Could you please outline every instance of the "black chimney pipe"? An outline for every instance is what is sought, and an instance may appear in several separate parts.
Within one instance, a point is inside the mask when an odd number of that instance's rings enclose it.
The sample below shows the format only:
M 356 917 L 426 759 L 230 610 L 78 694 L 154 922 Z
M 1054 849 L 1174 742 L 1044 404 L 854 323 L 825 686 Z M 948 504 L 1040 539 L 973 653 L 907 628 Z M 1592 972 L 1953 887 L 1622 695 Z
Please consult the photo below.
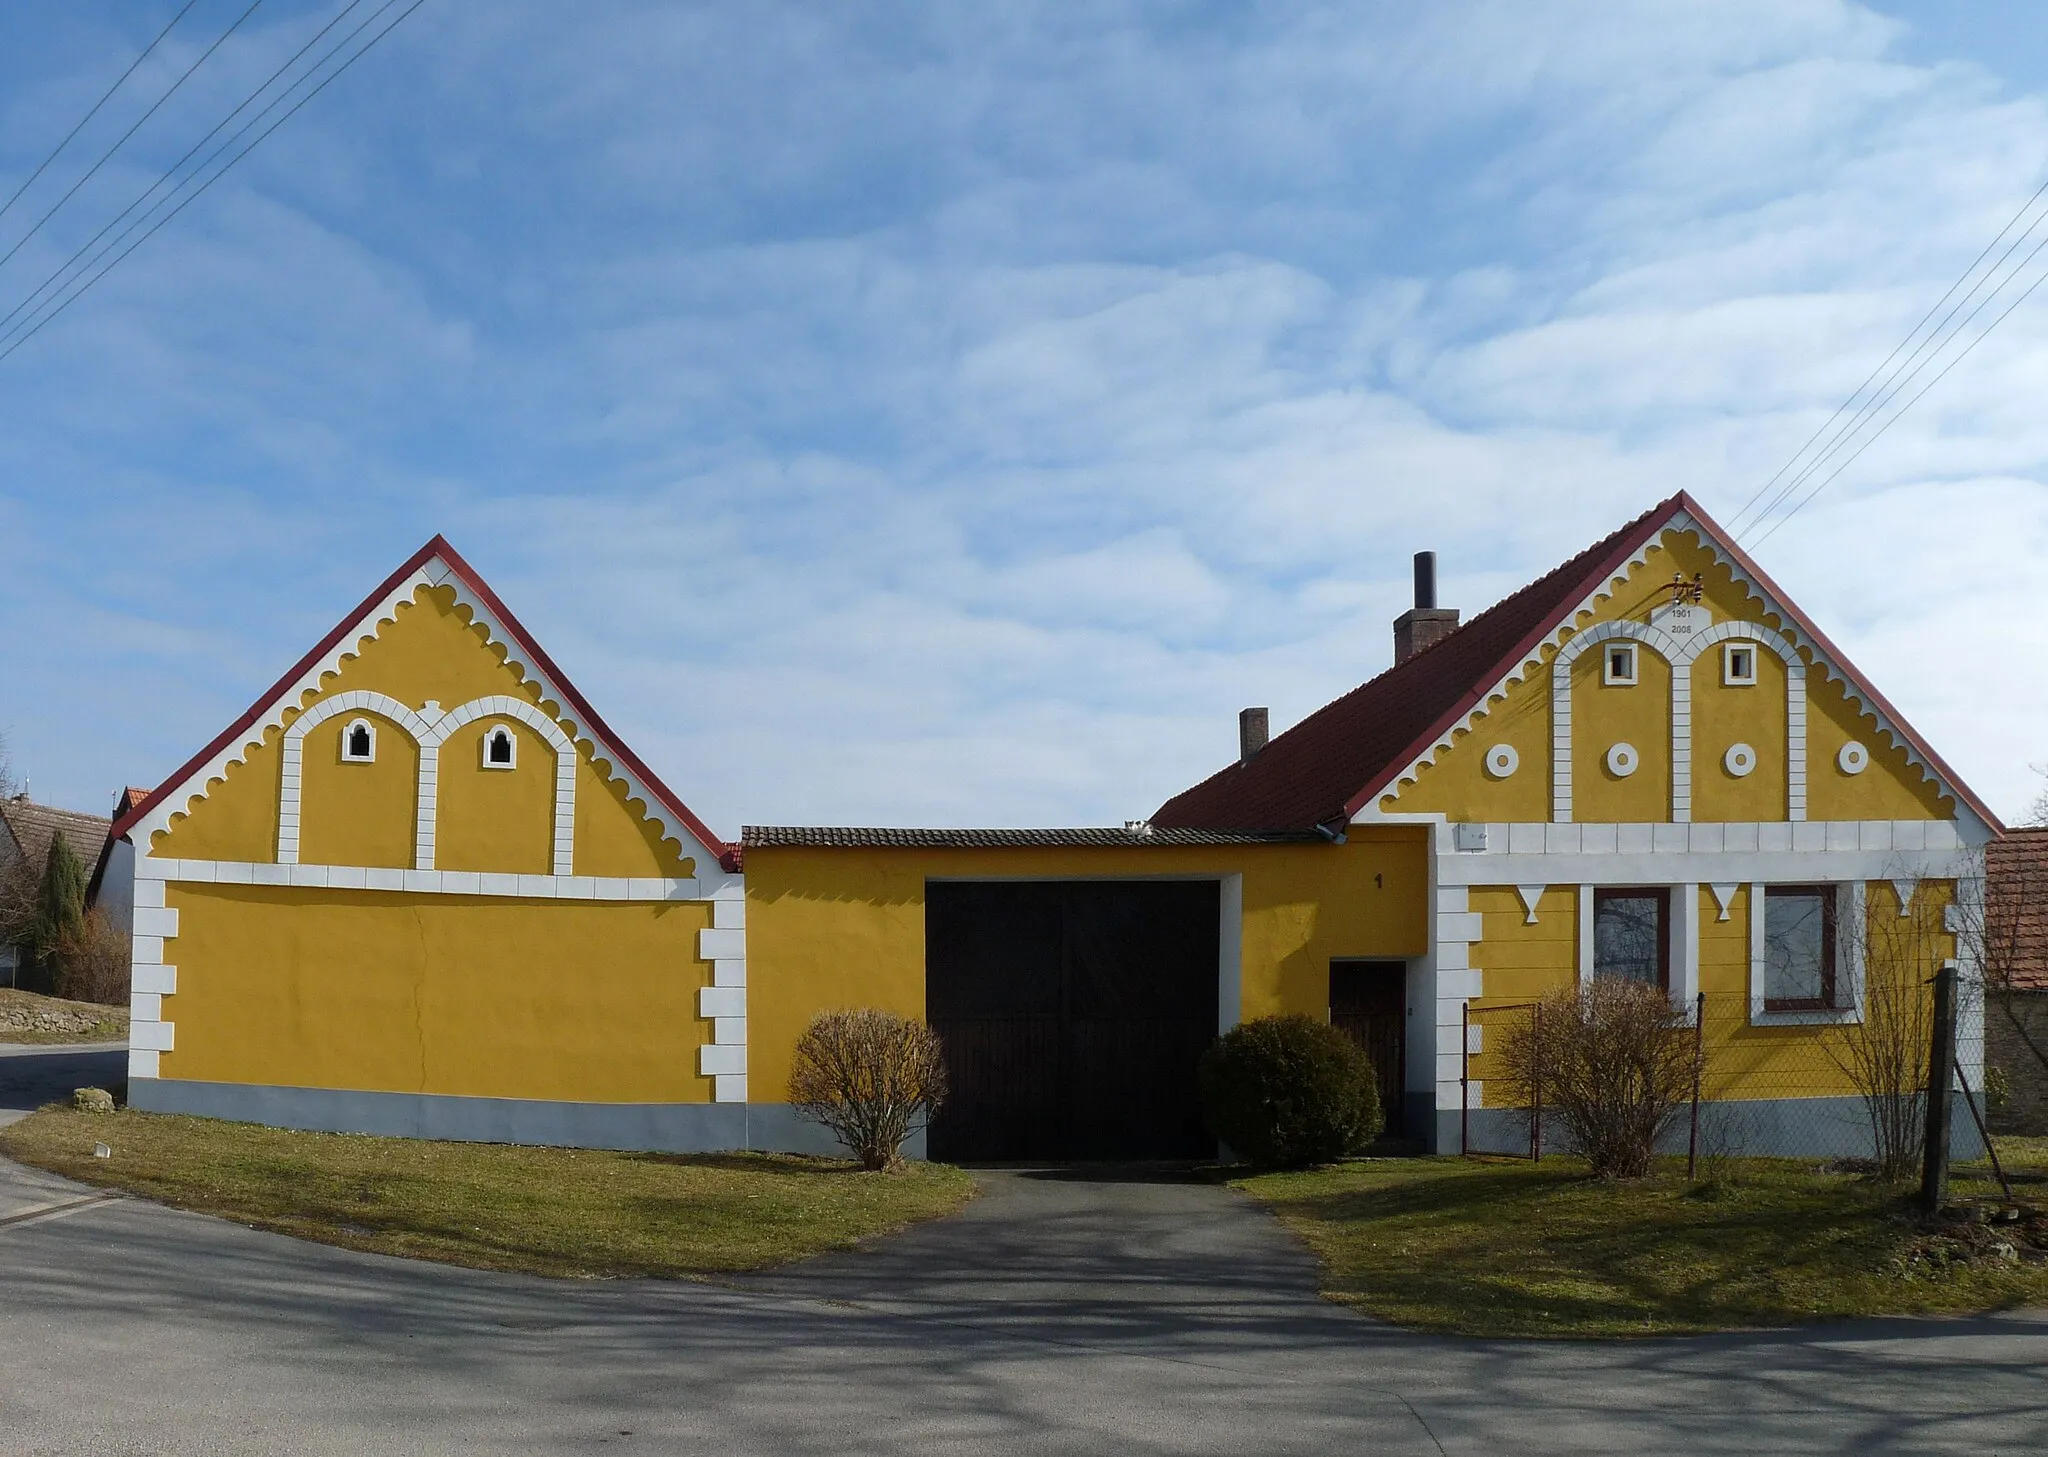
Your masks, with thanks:
M 1413 563 L 1414 593 L 1414 608 L 1418 610 L 1433 610 L 1436 606 L 1436 555 L 1434 551 L 1421 551 L 1414 554 Z

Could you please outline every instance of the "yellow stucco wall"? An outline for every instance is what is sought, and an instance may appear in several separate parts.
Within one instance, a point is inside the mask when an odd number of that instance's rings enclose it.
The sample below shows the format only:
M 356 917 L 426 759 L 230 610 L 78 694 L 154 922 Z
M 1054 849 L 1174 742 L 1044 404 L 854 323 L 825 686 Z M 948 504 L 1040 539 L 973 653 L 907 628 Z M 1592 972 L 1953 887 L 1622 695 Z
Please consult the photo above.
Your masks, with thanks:
M 408 868 L 414 864 L 420 751 L 403 726 L 377 713 L 341 714 L 317 725 L 305 735 L 302 748 L 300 861 L 308 863 Z M 370 763 L 343 760 L 341 740 L 348 724 L 364 719 L 374 727 L 374 759 Z
M 439 755 L 436 866 L 443 869 L 546 874 L 552 873 L 557 752 L 542 736 L 527 726 L 504 718 L 488 718 L 463 726 L 444 741 Z M 486 768 L 483 759 L 484 735 L 501 727 L 512 733 L 516 745 L 513 768 Z
M 335 695 L 362 690 L 381 693 L 417 710 L 432 701 L 445 710 L 479 698 L 502 695 L 524 700 L 562 722 L 561 705 L 548 701 L 458 603 L 452 588 L 422 588 L 283 714 L 286 726 L 307 709 Z M 304 863 L 411 866 L 418 753 L 401 728 L 378 715 L 378 763 L 340 764 L 337 744 L 348 713 L 317 726 L 306 737 L 300 859 Z M 551 871 L 553 750 L 523 725 L 516 771 L 476 771 L 482 722 L 459 731 L 443 746 L 436 840 L 437 868 Z M 150 854 L 168 858 L 272 862 L 276 855 L 283 733 L 275 728 L 151 841 Z M 610 765 L 578 739 L 573 873 L 589 876 L 687 878 L 699 869 L 609 774 Z M 538 806 L 543 793 L 549 803 L 543 828 Z
M 1117 878 L 1241 874 L 1242 1016 L 1328 1012 L 1328 962 L 1335 957 L 1414 957 L 1426 951 L 1426 843 L 1420 829 L 1354 827 L 1347 843 L 1154 849 L 872 850 L 750 849 L 746 865 L 750 1098 L 778 1102 L 786 1095 L 791 1048 L 813 1015 L 829 1008 L 873 1005 L 920 1018 L 924 1013 L 925 942 L 924 889 L 927 878 Z
M 1704 1095 L 1715 1100 L 1851 1097 L 1857 1092 L 1842 1027 L 1823 1025 L 1751 1025 L 1751 894 L 1745 884 L 1735 889 L 1725 921 L 1709 888 L 1698 887 L 1699 988 L 1707 997 Z M 1473 887 L 1470 908 L 1482 914 L 1483 940 L 1471 947 L 1472 964 L 1485 972 L 1486 996 L 1473 1002 L 1472 1019 L 1484 1029 L 1481 1051 L 1472 1058 L 1471 1076 L 1485 1083 L 1504 1076 L 1497 1052 L 1511 1025 L 1529 1015 L 1525 1005 L 1577 980 L 1578 908 L 1576 886 L 1549 887 L 1539 900 L 1537 924 L 1527 925 L 1523 904 L 1513 887 Z M 1955 951 L 1954 938 L 1942 929 L 1943 911 L 1954 893 L 1950 882 L 1921 882 L 1903 920 L 1889 882 L 1868 882 L 1860 950 L 1867 980 L 1918 996 L 1927 978 Z M 1841 975 L 1847 976 L 1856 937 L 1845 927 L 1838 945 Z M 1483 1100 L 1487 1106 L 1514 1106 L 1520 1095 L 1502 1084 Z
M 1557 647 L 1548 645 L 1452 744 L 1378 804 L 1387 813 L 1442 813 L 1455 820 L 1528 823 L 1551 816 L 1551 678 Z M 1598 648 L 1582 652 L 1573 665 L 1573 819 L 1582 822 L 1667 822 L 1671 808 L 1669 665 L 1646 644 L 1639 644 L 1640 684 L 1627 688 L 1603 685 Z M 1693 770 L 1691 817 L 1695 820 L 1783 820 L 1787 815 L 1787 728 L 1783 664 L 1772 651 L 1760 650 L 1757 687 L 1724 686 L 1717 644 L 1695 659 L 1692 678 Z M 1842 684 L 1809 661 L 1808 819 L 1951 818 L 1957 811 L 1849 699 Z M 1668 532 L 1647 550 L 1644 561 L 1574 623 L 1575 634 L 1618 619 L 1647 623 L 1654 608 L 1667 601 L 1674 574 L 1690 582 L 1697 574 L 1716 623 L 1751 622 L 1775 632 L 1786 627 L 1689 533 Z M 1616 741 L 1632 743 L 1641 755 L 1641 768 L 1624 781 L 1605 770 L 1604 753 Z M 1849 738 L 1863 742 L 1872 754 L 1871 767 L 1853 778 L 1838 770 L 1834 756 Z M 1758 750 L 1758 768 L 1744 780 L 1727 775 L 1721 757 L 1738 740 Z M 1516 749 L 1520 768 L 1504 781 L 1486 774 L 1484 753 L 1497 743 Z
M 1783 820 L 1787 815 L 1789 732 L 1786 712 L 1788 667 L 1775 651 L 1750 642 L 1756 656 L 1755 686 L 1725 685 L 1723 645 L 1712 646 L 1692 663 L 1692 819 L 1702 822 Z M 1747 743 L 1755 752 L 1755 768 L 1745 777 L 1731 773 L 1725 763 L 1730 747 Z
M 710 983 L 711 965 L 697 958 L 698 932 L 710 924 L 705 903 L 528 902 L 484 897 L 388 894 L 242 886 L 171 885 L 167 893 L 181 920 L 165 956 L 178 966 L 178 992 L 164 999 L 163 1018 L 175 1024 L 177 1048 L 161 1058 L 162 1077 L 317 1088 L 601 1102 L 706 1102 L 712 1082 L 696 1073 L 698 1047 L 710 1040 L 711 1024 L 697 1016 L 697 992 Z

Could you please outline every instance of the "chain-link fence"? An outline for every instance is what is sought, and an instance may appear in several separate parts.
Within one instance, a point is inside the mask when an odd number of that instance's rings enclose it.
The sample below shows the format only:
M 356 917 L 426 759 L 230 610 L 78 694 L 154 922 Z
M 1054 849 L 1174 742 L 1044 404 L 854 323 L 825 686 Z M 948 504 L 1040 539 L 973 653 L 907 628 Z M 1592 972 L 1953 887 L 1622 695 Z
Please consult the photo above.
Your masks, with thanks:
M 1463 1034 L 1461 1141 L 1465 1152 L 1531 1158 L 1578 1149 L 1591 1119 L 1615 1115 L 1615 1105 L 1628 1104 L 1656 1125 L 1658 1151 L 1699 1160 L 1738 1156 L 1826 1158 L 1899 1177 L 1918 1176 L 1925 1162 L 1930 1078 L 1948 1077 L 1947 1148 L 1958 1161 L 1985 1156 L 1979 1037 L 1981 1006 L 1965 986 L 1945 1012 L 1933 978 L 1861 985 L 1848 1007 L 1770 1004 L 1744 994 L 1702 995 L 1672 1010 L 1654 1030 L 1602 1028 L 1570 991 L 1538 1001 L 1469 1004 Z

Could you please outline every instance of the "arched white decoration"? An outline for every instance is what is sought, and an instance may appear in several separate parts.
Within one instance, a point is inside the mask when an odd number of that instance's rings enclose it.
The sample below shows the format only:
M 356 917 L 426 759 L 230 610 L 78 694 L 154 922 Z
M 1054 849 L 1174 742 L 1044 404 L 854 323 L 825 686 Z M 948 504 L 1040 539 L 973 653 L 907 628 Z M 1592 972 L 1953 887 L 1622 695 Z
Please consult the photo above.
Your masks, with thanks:
M 1837 764 L 1842 773 L 1853 776 L 1859 775 L 1868 768 L 1870 760 L 1866 746 L 1859 742 L 1851 741 L 1843 745 L 1837 754 Z
M 340 757 L 344 762 L 357 763 L 375 762 L 375 728 L 368 720 L 359 717 L 346 724 L 342 731 L 340 745 Z
M 1496 744 L 1487 751 L 1484 762 L 1487 774 L 1494 779 L 1505 779 L 1511 776 L 1519 766 L 1518 752 L 1510 745 Z
M 1625 742 L 1617 742 L 1607 750 L 1604 761 L 1609 771 L 1617 777 L 1624 778 L 1631 776 L 1639 766 L 1640 757 L 1635 747 Z
M 397 725 L 421 745 L 432 730 L 427 720 L 405 704 L 380 693 L 356 690 L 318 702 L 301 714 L 285 730 L 281 747 L 281 786 L 277 859 L 280 864 L 298 864 L 304 738 L 312 729 L 341 714 L 372 712 Z M 423 748 L 422 773 L 425 762 Z
M 1748 777 L 1756 768 L 1757 760 L 1756 751 L 1747 743 L 1736 743 L 1729 747 L 1723 757 L 1724 768 L 1729 775 L 1738 778 Z
M 415 859 L 420 869 L 433 868 L 439 748 L 456 730 L 484 718 L 510 718 L 533 730 L 556 751 L 555 821 L 552 860 L 556 876 L 571 875 L 573 858 L 576 755 L 574 745 L 558 723 L 529 702 L 506 695 L 491 695 L 463 704 L 443 714 L 422 739 L 421 782 Z
M 517 738 L 507 726 L 497 725 L 487 730 L 480 741 L 480 760 L 482 768 L 494 770 L 511 770 L 517 767 Z
M 1552 664 L 1553 718 L 1553 823 L 1571 823 L 1573 811 L 1571 665 L 1583 651 L 1616 638 L 1629 638 L 1653 648 L 1671 664 L 1671 702 L 1672 822 L 1689 823 L 1691 816 L 1691 680 L 1693 663 L 1709 649 L 1735 639 L 1775 652 L 1786 665 L 1787 763 L 1787 820 L 1802 821 L 1806 818 L 1806 665 L 1790 641 L 1755 622 L 1728 621 L 1679 642 L 1649 624 L 1625 620 L 1603 623 L 1575 635 L 1562 644 Z
M 383 694 L 354 690 L 313 705 L 286 729 L 282 749 L 278 863 L 298 864 L 304 737 L 311 729 L 343 712 L 374 712 L 404 728 L 419 744 L 420 758 L 416 805 L 414 869 L 434 870 L 440 745 L 456 730 L 481 718 L 511 718 L 538 733 L 556 753 L 555 817 L 552 850 L 553 875 L 572 875 L 576 756 L 573 743 L 558 723 L 527 701 L 500 694 L 481 698 L 430 718 Z

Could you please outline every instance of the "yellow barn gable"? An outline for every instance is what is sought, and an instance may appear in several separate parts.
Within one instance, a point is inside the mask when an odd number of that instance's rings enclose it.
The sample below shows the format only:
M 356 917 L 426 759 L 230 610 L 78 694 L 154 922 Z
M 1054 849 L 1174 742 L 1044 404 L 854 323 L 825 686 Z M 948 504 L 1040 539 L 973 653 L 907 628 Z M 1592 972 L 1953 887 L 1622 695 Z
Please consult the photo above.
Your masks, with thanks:
M 734 850 L 716 837 L 614 737 L 465 562 L 439 537 L 396 573 L 248 713 L 115 828 L 138 847 L 131 1094 L 136 1106 L 327 1127 L 679 1148 L 740 1142 L 745 1091 L 742 900 Z

